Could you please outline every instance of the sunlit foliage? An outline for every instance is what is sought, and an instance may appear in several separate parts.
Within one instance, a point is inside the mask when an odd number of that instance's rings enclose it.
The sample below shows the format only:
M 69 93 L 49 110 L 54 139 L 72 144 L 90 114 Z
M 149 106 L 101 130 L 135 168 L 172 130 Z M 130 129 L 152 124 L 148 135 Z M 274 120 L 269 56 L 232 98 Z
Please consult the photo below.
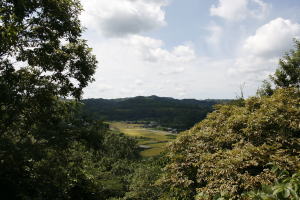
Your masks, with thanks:
M 300 169 L 300 139 L 299 135 L 300 129 L 300 95 L 297 89 L 291 88 L 288 89 L 279 89 L 270 97 L 253 97 L 245 100 L 245 106 L 229 105 L 224 105 L 220 106 L 204 120 L 190 130 L 185 132 L 171 145 L 169 156 L 172 162 L 167 165 L 165 175 L 161 180 L 161 184 L 169 184 L 170 190 L 170 195 L 178 198 L 176 199 L 190 199 L 194 197 L 198 199 L 207 199 L 207 195 L 210 197 L 223 193 L 227 193 L 238 200 L 243 192 L 258 188 L 263 184 L 270 184 L 275 180 L 276 176 L 271 170 L 272 164 L 281 168 L 292 172 Z

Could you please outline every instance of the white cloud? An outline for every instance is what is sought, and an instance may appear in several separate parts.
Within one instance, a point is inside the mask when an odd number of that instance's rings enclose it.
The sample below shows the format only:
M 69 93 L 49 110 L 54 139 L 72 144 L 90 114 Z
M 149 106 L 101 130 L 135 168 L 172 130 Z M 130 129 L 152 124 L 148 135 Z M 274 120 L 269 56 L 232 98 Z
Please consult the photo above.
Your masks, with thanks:
M 123 38 L 112 38 L 99 41 L 90 39 L 89 44 L 93 49 L 94 53 L 98 56 L 99 61 L 99 68 L 95 75 L 96 81 L 88 86 L 85 90 L 84 98 L 91 97 L 114 98 L 121 97 L 143 95 L 151 95 L 155 94 L 161 96 L 183 97 L 183 91 L 176 92 L 174 84 L 180 82 L 184 86 L 189 80 L 190 68 L 197 67 L 198 58 L 191 43 L 185 43 L 174 47 L 170 49 L 165 48 L 163 41 L 138 35 L 131 35 Z M 103 84 L 114 86 L 113 88 L 104 90 Z M 168 83 L 164 81 L 169 80 Z
M 262 26 L 256 30 L 255 34 L 247 38 L 243 48 L 248 53 L 255 55 L 267 57 L 281 56 L 288 50 L 292 47 L 293 42 L 293 38 L 298 38 L 300 35 L 300 24 L 294 23 L 290 20 L 281 18 L 277 18 Z
M 99 67 L 95 75 L 96 81 L 89 85 L 85 90 L 84 97 L 113 98 L 125 97 L 141 95 L 146 95 L 171 96 L 177 98 L 218 98 L 222 97 L 227 98 L 234 96 L 234 92 L 232 92 L 232 86 L 228 86 L 228 74 L 226 74 L 227 66 L 230 66 L 230 62 L 226 60 L 219 61 L 211 58 L 201 57 L 194 52 L 193 45 L 189 43 L 176 46 L 170 49 L 166 49 L 162 41 L 147 37 L 137 36 L 129 36 L 124 38 L 112 38 L 102 41 L 90 40 L 89 44 L 93 49 L 99 60 Z M 149 60 L 148 53 L 154 58 Z M 151 55 L 152 52 L 164 52 Z M 105 88 L 103 85 L 112 86 Z
M 135 83 L 137 86 L 142 86 L 144 83 L 142 80 L 138 79 L 137 80 L 136 78 Z
M 101 92 L 112 89 L 112 86 L 107 84 L 101 84 L 97 85 L 97 90 L 101 91 Z
M 192 45 L 185 44 L 177 46 L 176 46 L 170 51 L 163 48 L 164 44 L 163 41 L 151 38 L 138 35 L 133 35 L 126 38 L 122 39 L 122 41 L 124 44 L 132 46 L 134 52 L 145 60 L 149 62 L 159 62 L 176 63 L 178 64 L 192 61 L 196 58 L 196 54 L 192 46 Z
M 171 53 L 175 60 L 177 60 L 179 62 L 187 62 L 191 61 L 196 58 L 196 54 L 192 46 L 188 45 L 179 45 L 181 46 L 176 46 Z
M 176 87 L 175 90 L 180 98 L 184 97 L 187 93 L 187 92 L 186 88 L 185 88 L 181 86 L 180 87 Z
M 159 72 L 159 75 L 165 76 L 165 75 L 169 76 L 167 75 L 175 75 L 184 73 L 185 69 L 184 67 L 177 67 L 175 68 L 170 68 L 163 70 Z
M 208 38 L 207 37 L 207 42 L 214 45 L 218 45 L 220 42 L 221 37 L 223 33 L 223 31 L 222 27 L 215 24 L 212 24 L 206 28 L 208 29 L 206 30 L 210 31 L 210 34 Z
M 243 20 L 249 17 L 254 18 L 263 18 L 268 14 L 269 8 L 270 6 L 261 0 L 219 0 L 218 5 L 212 5 L 210 9 L 210 13 L 212 16 L 216 16 L 232 21 L 238 21 Z
M 92 98 L 99 97 L 100 99 L 101 95 L 101 94 L 106 93 L 112 93 L 110 92 L 114 91 L 114 87 L 111 85 L 104 83 L 103 84 L 103 80 L 100 78 L 98 79 L 97 80 L 97 84 L 94 84 L 93 87 L 90 87 L 89 90 L 88 94 L 85 94 L 85 98 Z
M 119 37 L 130 34 L 135 34 L 151 30 L 166 25 L 165 16 L 165 12 L 161 9 L 168 4 L 163 0 L 83 0 L 82 3 L 85 10 L 81 17 L 84 25 L 91 29 L 95 30 L 100 30 L 105 36 L 112 37 Z
M 253 79 L 254 76 L 257 79 L 253 81 L 255 81 L 264 79 L 268 75 L 272 72 L 274 71 L 274 67 L 276 67 L 276 63 L 278 62 L 278 58 L 266 58 L 257 56 L 250 55 L 246 56 L 241 56 L 236 58 L 233 64 L 233 68 L 232 66 L 228 71 L 230 75 L 235 76 L 239 76 L 245 79 Z
M 254 95 L 258 88 L 262 85 L 262 81 L 268 78 L 270 74 L 272 74 L 275 70 L 277 66 L 278 60 L 278 58 L 269 58 L 269 59 L 262 57 L 250 55 L 248 56 L 241 56 L 236 58 L 233 62 L 230 68 L 227 70 L 228 74 L 237 90 L 236 89 L 237 93 L 239 90 L 236 86 L 238 85 L 245 84 L 244 93 L 247 96 L 251 95 L 250 96 Z
M 231 66 L 228 70 L 228 74 L 235 79 L 241 82 L 245 81 L 246 82 L 251 84 L 247 85 L 252 87 L 252 90 L 257 89 L 260 84 L 261 86 L 261 81 L 265 79 L 274 72 L 278 65 L 279 58 L 283 56 L 286 51 L 290 50 L 293 46 L 293 38 L 296 37 L 296 38 L 300 36 L 300 24 L 293 22 L 287 19 L 277 18 L 262 26 L 257 29 L 254 35 L 247 37 L 240 48 L 240 54 L 236 57 Z

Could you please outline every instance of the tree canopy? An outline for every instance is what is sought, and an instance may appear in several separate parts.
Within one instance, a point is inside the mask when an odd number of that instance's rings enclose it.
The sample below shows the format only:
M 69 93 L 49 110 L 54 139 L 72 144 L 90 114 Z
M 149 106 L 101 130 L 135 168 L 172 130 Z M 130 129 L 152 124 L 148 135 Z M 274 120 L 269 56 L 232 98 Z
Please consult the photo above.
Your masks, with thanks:
M 79 0 L 2 0 L 0 4 L 0 122 L 0 195 L 2 199 L 50 199 L 105 199 L 122 196 L 126 191 L 126 177 L 132 170 L 131 165 L 138 156 L 138 151 L 135 140 L 120 134 L 110 132 L 107 126 L 101 122 L 89 120 L 78 114 L 79 103 L 72 100 L 65 100 L 65 97 L 80 98 L 84 87 L 92 81 L 97 62 L 86 42 L 80 38 L 83 29 L 78 18 L 81 11 L 81 6 Z
M 209 199 L 221 193 L 227 193 L 231 195 L 236 199 L 240 199 L 243 192 L 260 187 L 263 184 L 269 184 L 276 179 L 276 175 L 271 171 L 272 165 L 294 172 L 300 169 L 300 139 L 299 135 L 300 113 L 300 94 L 294 88 L 288 89 L 279 89 L 270 97 L 254 97 L 246 100 L 244 106 L 228 105 L 221 106 L 204 120 L 189 130 L 185 132 L 173 143 L 169 149 L 169 156 L 171 160 L 166 169 L 166 175 L 162 180 L 162 184 L 170 184 L 171 194 L 178 194 L 180 199 L 190 199 L 196 197 L 199 199 Z
M 290 50 L 283 58 L 279 60 L 279 67 L 271 78 L 271 79 L 276 86 L 281 88 L 286 87 L 295 87 L 299 89 L 300 87 L 300 41 L 299 41 L 295 39 L 295 49 Z
M 273 86 L 275 86 L 275 88 L 283 88 L 294 87 L 299 89 L 300 87 L 300 41 L 296 39 L 294 39 L 294 44 L 295 48 L 286 53 L 284 57 L 279 60 L 279 67 L 278 67 L 273 75 L 270 75 L 269 79 L 263 81 L 263 82 L 262 86 L 258 89 L 257 94 L 261 96 L 270 96 L 273 94 L 274 90 Z
M 83 30 L 80 24 L 78 17 L 82 9 L 79 0 L 2 0 L 0 4 L 0 57 L 1 87 L 6 87 L 11 90 L 1 90 L 4 96 L 11 96 L 13 92 L 18 94 L 34 92 L 38 93 L 38 89 L 44 88 L 56 95 L 65 96 L 71 95 L 79 99 L 83 89 L 92 79 L 95 69 L 97 63 L 95 58 L 92 54 L 85 41 L 80 38 Z M 36 88 L 28 91 L 28 86 L 18 85 L 25 82 L 18 81 L 21 77 L 29 76 L 30 73 L 30 84 L 38 86 Z M 23 71 L 18 71 L 19 67 Z

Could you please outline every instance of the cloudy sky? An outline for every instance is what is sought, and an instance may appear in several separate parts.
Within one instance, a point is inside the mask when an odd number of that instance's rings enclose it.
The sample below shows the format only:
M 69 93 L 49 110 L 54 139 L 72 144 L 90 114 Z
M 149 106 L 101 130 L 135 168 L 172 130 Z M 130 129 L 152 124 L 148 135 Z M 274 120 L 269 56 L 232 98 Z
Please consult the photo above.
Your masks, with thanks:
M 99 62 L 94 82 L 85 89 L 84 98 L 112 98 L 155 95 L 179 98 L 194 98 L 198 99 L 217 98 L 235 98 L 239 93 L 241 85 L 246 96 L 254 94 L 261 82 L 277 67 L 278 59 L 293 46 L 292 38 L 300 38 L 300 0 L 294 0 L 158 0 L 82 0 L 84 11 L 81 17 L 82 22 L 86 29 L 84 37 L 92 48 Z

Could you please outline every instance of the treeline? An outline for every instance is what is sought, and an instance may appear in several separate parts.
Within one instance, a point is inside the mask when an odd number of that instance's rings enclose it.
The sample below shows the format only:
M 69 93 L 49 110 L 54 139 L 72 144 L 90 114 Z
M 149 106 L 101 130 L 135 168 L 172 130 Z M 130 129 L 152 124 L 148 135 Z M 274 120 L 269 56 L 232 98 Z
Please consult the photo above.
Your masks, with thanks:
M 174 128 L 180 130 L 185 130 L 191 127 L 196 123 L 205 118 L 208 113 L 213 111 L 213 106 L 217 104 L 228 102 L 230 100 L 204 100 L 186 99 L 180 100 L 171 98 L 152 96 L 147 97 L 139 96 L 139 97 L 115 99 L 86 99 L 82 101 L 84 104 L 83 109 L 83 113 L 96 119 L 99 119 L 111 121 L 152 121 L 158 123 L 160 126 Z

